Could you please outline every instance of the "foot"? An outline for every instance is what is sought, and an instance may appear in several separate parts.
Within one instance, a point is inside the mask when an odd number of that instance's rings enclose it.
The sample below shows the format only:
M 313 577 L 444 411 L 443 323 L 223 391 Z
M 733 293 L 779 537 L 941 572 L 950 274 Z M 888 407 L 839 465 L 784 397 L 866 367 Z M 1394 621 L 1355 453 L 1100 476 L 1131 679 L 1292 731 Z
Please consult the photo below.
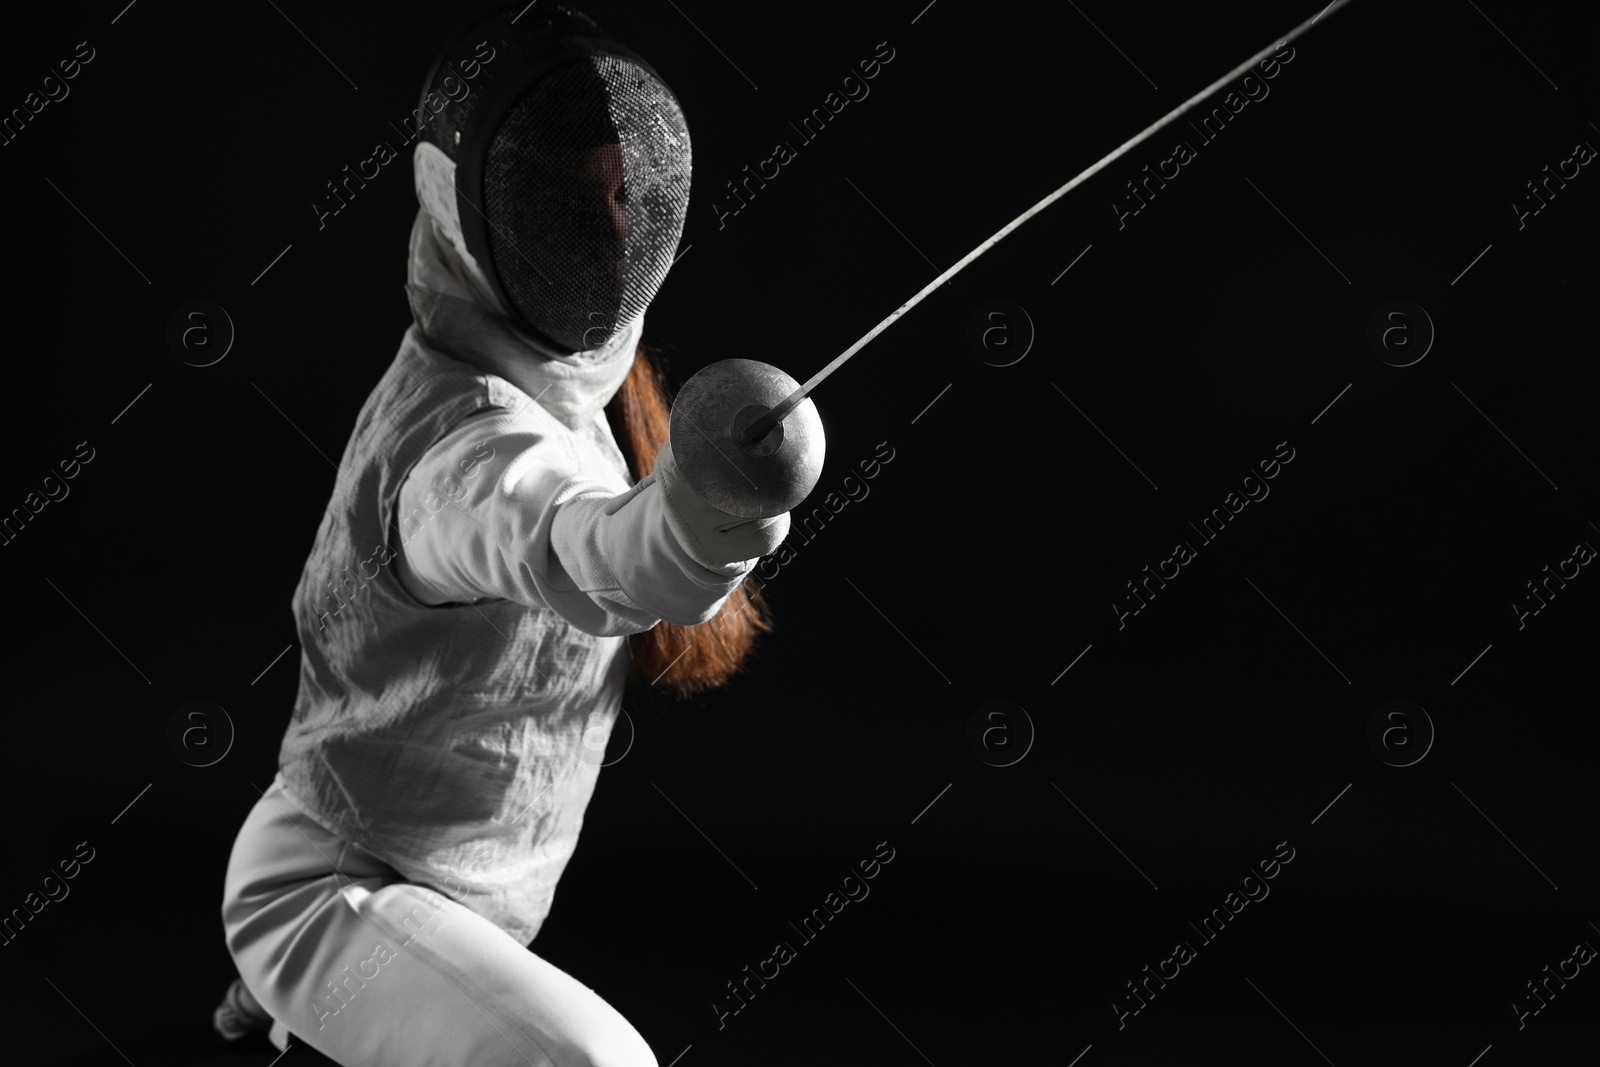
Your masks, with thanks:
M 213 1024 L 218 1034 L 226 1041 L 236 1041 L 252 1033 L 269 1031 L 275 1021 L 246 988 L 241 979 L 236 978 L 230 986 L 221 1003 L 214 1011 Z

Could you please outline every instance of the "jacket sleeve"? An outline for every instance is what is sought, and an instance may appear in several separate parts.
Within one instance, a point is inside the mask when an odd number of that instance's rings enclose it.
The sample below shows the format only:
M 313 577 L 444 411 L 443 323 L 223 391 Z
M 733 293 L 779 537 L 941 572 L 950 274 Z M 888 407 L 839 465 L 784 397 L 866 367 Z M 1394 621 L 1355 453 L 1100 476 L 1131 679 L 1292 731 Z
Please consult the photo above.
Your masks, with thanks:
M 584 633 L 612 636 L 648 630 L 662 620 L 690 626 L 710 619 L 753 566 L 751 560 L 712 570 L 691 559 L 669 529 L 653 473 L 626 491 L 599 450 L 546 417 L 533 421 L 496 410 L 468 418 L 433 445 L 407 476 L 400 490 L 395 518 L 400 546 L 399 575 L 408 592 L 424 603 L 438 605 L 493 597 L 553 610 Z

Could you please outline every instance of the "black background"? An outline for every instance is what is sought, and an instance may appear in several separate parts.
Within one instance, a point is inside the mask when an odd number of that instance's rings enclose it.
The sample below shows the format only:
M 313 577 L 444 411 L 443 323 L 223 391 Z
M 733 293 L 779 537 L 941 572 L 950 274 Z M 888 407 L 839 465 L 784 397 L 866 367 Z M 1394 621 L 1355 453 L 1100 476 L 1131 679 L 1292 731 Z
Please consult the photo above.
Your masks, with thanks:
M 1588 967 L 1520 1031 L 1509 1002 L 1583 940 L 1600 947 L 1592 735 L 1597 579 L 1587 567 L 1519 629 L 1511 598 L 1600 532 L 1594 472 L 1594 242 L 1600 180 L 1592 163 L 1519 229 L 1511 204 L 1525 182 L 1599 138 L 1594 25 L 1559 5 L 1365 2 L 1330 14 L 1228 128 L 1119 231 L 1111 199 L 1187 131 L 1164 132 L 1032 220 L 890 328 L 817 392 L 829 453 L 813 505 L 885 441 L 895 458 L 767 584 L 780 627 L 741 680 L 703 700 L 629 692 L 634 747 L 604 772 L 537 951 L 595 988 L 639 1027 L 663 1065 L 750 1064 L 1269 1064 L 1592 1064 L 1600 980 Z M 69 489 L 0 550 L 8 592 L 5 912 L 85 840 L 96 857 L 0 954 L 8 1063 L 270 1063 L 264 1040 L 224 1048 L 209 1014 L 233 974 L 219 919 L 223 869 L 238 826 L 272 776 L 297 677 L 290 600 L 356 413 L 410 322 L 401 284 L 415 199 L 405 155 L 318 230 L 311 201 L 407 114 L 451 14 L 435 4 L 112 3 L 8 11 L 0 105 L 11 109 L 84 39 L 97 55 L 0 155 L 9 214 L 4 509 L 10 511 L 82 440 L 96 451 Z M 653 62 L 685 101 L 697 174 L 682 257 L 651 309 L 646 338 L 671 345 L 676 377 L 729 356 L 770 361 L 803 380 L 1015 215 L 1304 18 L 1319 4 L 1089 4 L 616 4 L 585 9 Z M 896 851 L 871 888 L 720 1031 L 710 1002 L 884 840 Z M 1271 888 L 1120 1031 L 1112 1003 L 1282 841 L 1296 851 Z M 886 40 L 895 58 L 795 161 L 720 229 L 712 198 Z M 225 306 L 238 338 L 222 363 L 189 367 L 164 342 L 172 310 L 194 298 Z M 238 733 L 221 763 L 188 767 L 167 746 L 168 716 L 193 698 L 223 705 Z M 968 349 L 967 317 L 990 298 L 1024 306 L 1037 336 L 1022 362 L 995 368 Z M 1424 706 L 1438 734 L 1420 763 L 1388 767 L 1366 743 L 1368 716 L 1394 698 Z M 1366 343 L 1369 316 L 1397 298 L 1424 306 L 1438 337 L 1421 363 L 1390 367 Z M 966 742 L 974 709 L 997 698 L 1025 707 L 1037 736 L 1015 766 L 988 767 Z M 1202 547 L 1188 529 L 1285 440 L 1295 457 L 1216 542 Z M 1110 601 L 1184 539 L 1199 556 L 1120 629 Z

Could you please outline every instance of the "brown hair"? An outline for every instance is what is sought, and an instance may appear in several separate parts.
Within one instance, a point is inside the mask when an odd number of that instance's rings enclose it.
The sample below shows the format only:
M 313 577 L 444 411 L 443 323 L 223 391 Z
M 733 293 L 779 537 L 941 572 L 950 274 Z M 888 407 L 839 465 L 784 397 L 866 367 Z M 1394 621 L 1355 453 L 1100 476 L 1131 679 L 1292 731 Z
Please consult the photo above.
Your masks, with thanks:
M 773 626 L 758 587 L 748 581 L 739 584 L 710 621 L 690 627 L 662 621 L 651 629 L 631 636 L 632 660 L 629 679 L 654 684 L 658 682 L 681 696 L 720 686 L 735 674 L 753 649 L 758 634 L 769 632 Z M 606 408 L 607 421 L 636 481 L 652 473 L 657 451 L 667 439 L 670 422 L 664 372 L 653 351 L 641 343 L 628 376 Z

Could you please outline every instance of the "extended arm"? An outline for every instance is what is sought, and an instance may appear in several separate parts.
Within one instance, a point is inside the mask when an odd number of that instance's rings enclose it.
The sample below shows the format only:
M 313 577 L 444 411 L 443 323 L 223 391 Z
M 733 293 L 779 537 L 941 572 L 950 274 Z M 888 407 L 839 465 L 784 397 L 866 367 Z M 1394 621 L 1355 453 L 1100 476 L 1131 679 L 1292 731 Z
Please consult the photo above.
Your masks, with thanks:
M 669 524 L 661 485 L 654 473 L 628 490 L 612 475 L 600 451 L 572 434 L 503 412 L 490 412 L 466 420 L 429 449 L 402 486 L 396 516 L 402 547 L 397 565 L 403 584 L 416 599 L 431 605 L 493 597 L 552 609 L 584 632 L 608 636 L 644 631 L 663 620 L 691 626 L 709 619 L 752 567 L 753 558 L 776 546 L 755 545 L 751 559 L 707 567 L 687 552 Z

